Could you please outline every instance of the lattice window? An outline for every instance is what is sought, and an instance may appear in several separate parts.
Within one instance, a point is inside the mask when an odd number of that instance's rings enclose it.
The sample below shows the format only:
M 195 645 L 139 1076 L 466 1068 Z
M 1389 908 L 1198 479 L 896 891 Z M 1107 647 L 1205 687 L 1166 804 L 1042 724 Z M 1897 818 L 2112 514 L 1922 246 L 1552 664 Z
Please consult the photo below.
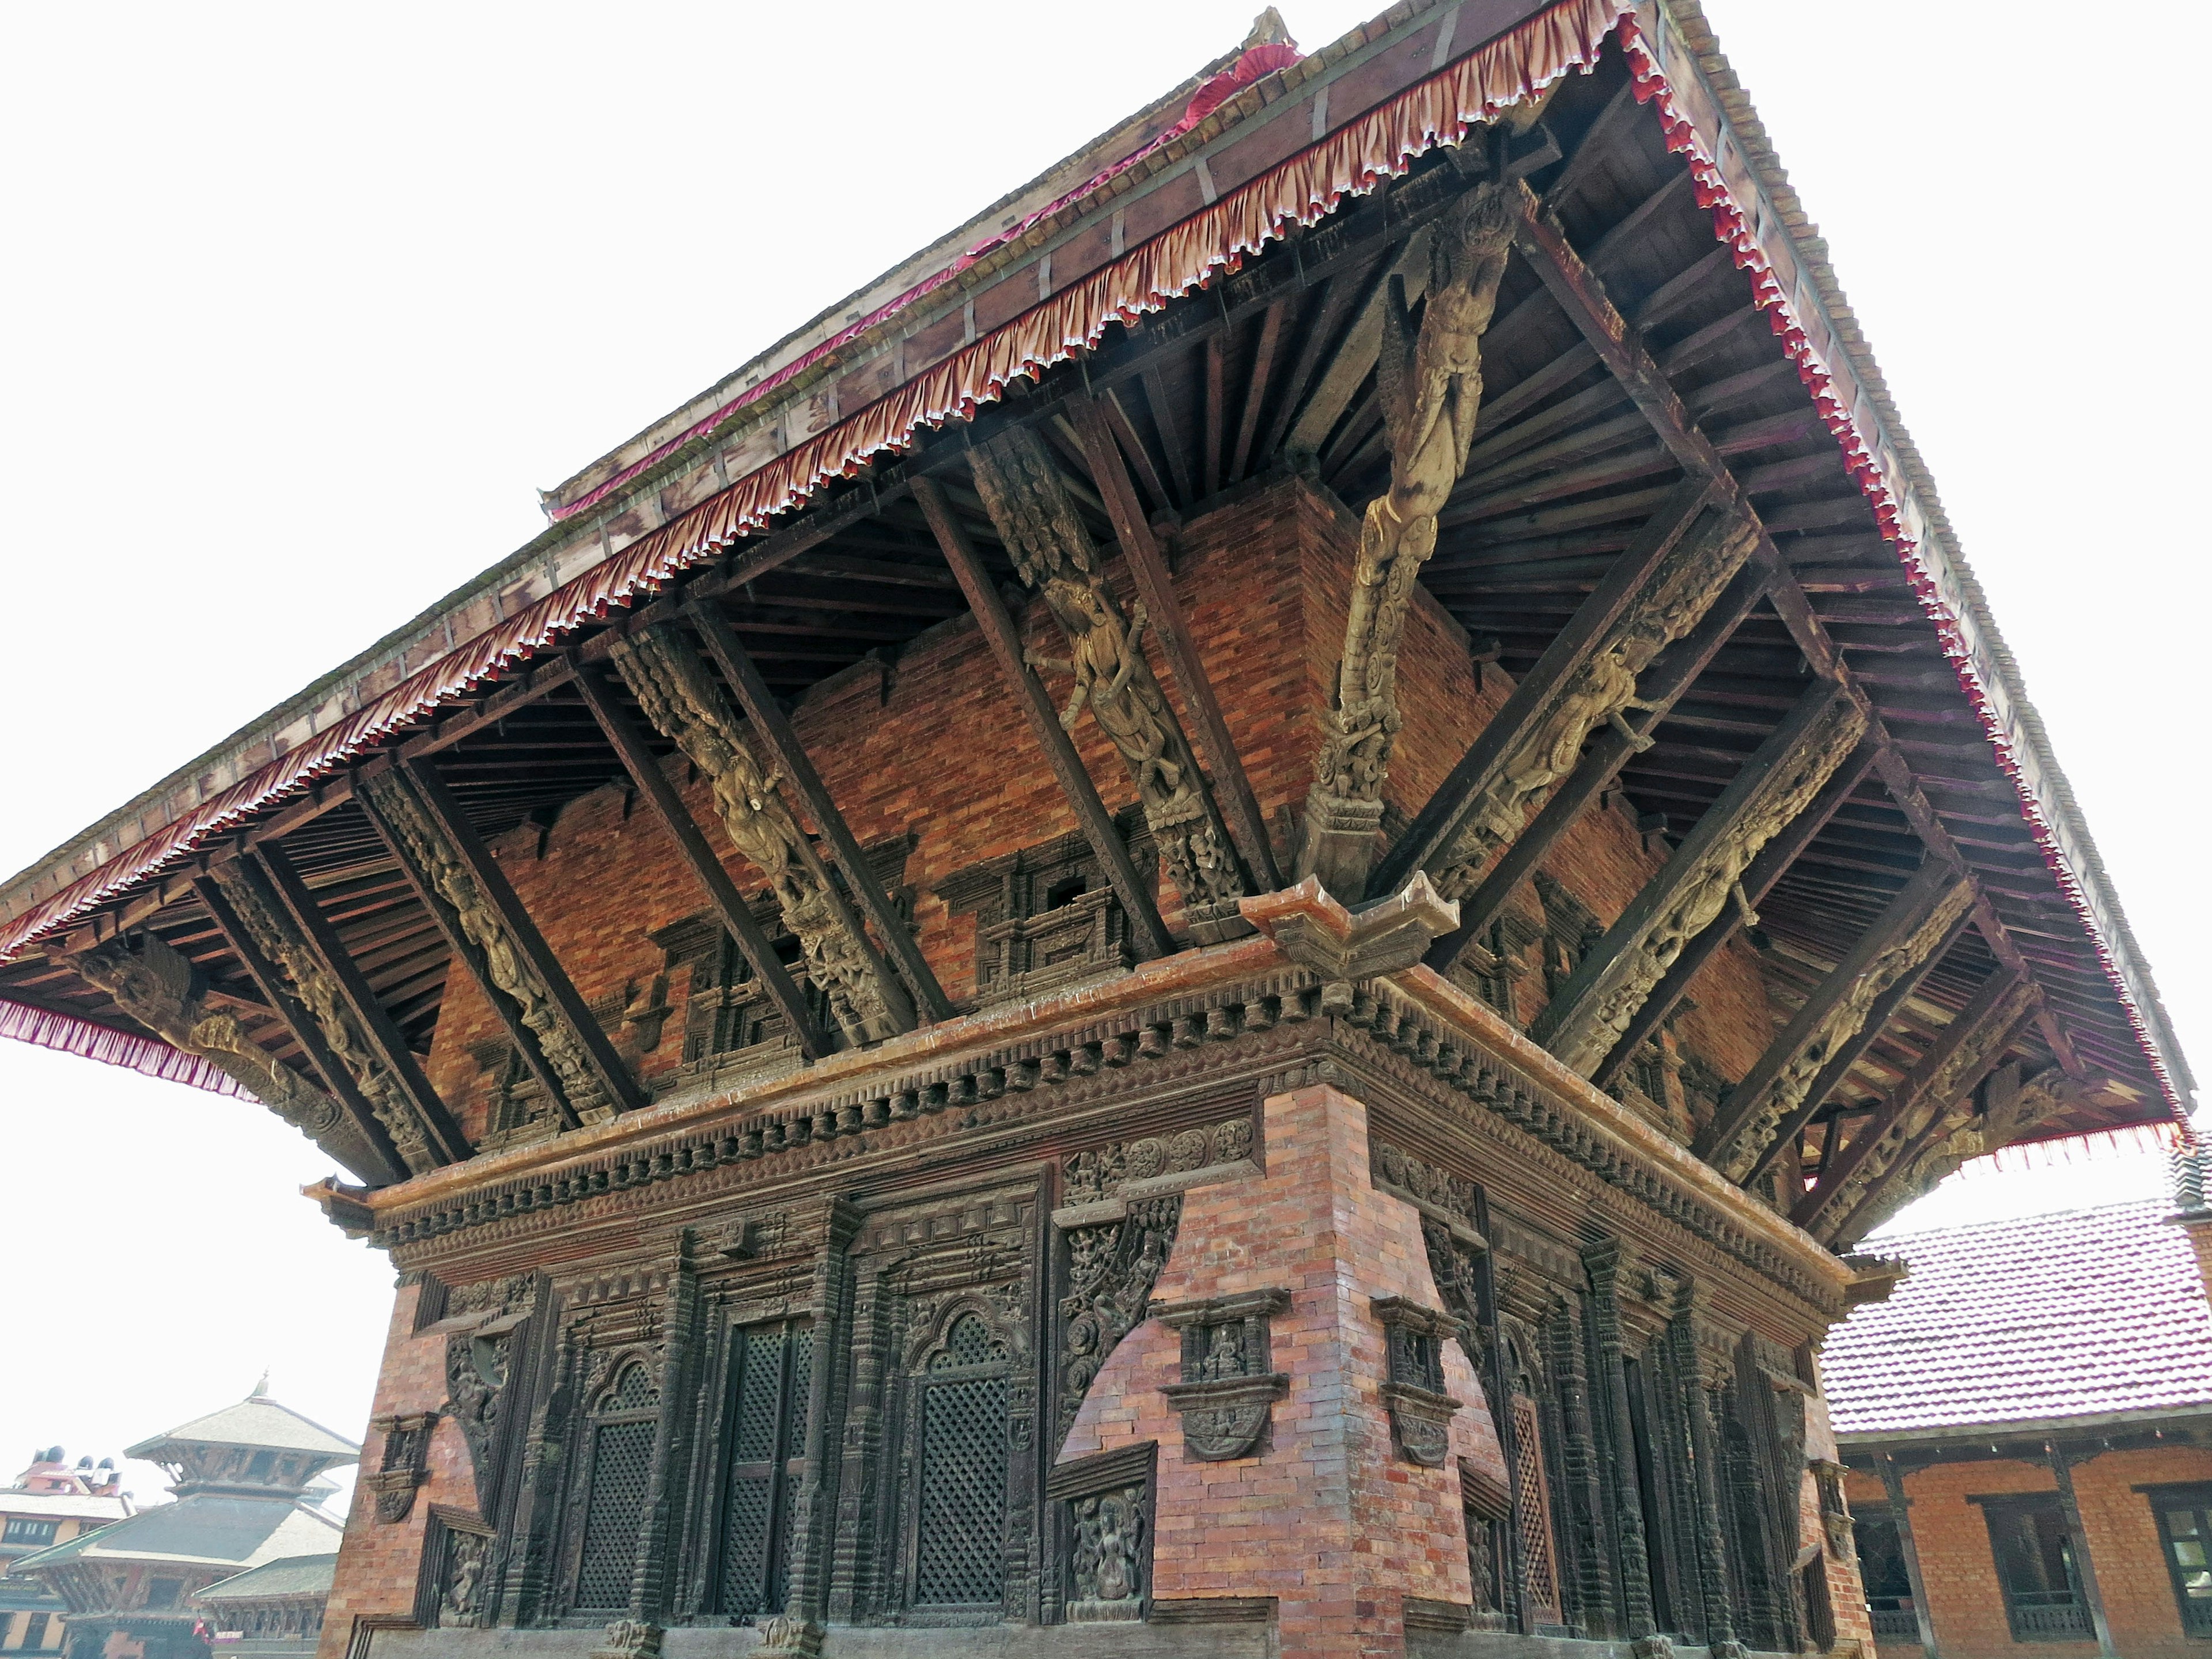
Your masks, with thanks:
M 720 1609 L 733 1615 L 780 1610 L 787 1596 L 791 1541 L 790 1516 L 792 1494 L 802 1471 L 811 1365 L 811 1329 L 775 1322 L 737 1328 L 731 1333 L 729 1401 L 726 1417 L 729 1437 L 719 1584 Z
M 659 1393 L 646 1366 L 633 1362 L 626 1365 L 592 1408 L 583 1535 L 573 1603 L 580 1609 L 624 1609 L 629 1604 L 658 1425 Z
M 1544 1468 L 1540 1415 L 1536 1401 L 1527 1394 L 1516 1392 L 1511 1400 L 1515 1458 L 1514 1471 L 1517 1539 L 1523 1588 L 1537 1622 L 1559 1623 L 1560 1617 L 1560 1599 L 1548 1486 Z
M 921 1449 L 913 1600 L 916 1606 L 961 1607 L 996 1606 L 1004 1594 L 1008 1474 L 1008 1386 L 1006 1350 L 978 1316 L 965 1313 L 954 1321 L 941 1347 L 929 1358 L 920 1388 Z

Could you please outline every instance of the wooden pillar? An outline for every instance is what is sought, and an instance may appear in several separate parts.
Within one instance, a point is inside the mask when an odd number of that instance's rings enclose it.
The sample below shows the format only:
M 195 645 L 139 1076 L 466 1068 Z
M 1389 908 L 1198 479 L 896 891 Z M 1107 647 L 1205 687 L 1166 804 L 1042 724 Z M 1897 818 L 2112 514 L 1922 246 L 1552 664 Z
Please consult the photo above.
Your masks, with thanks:
M 1619 1239 L 1608 1239 L 1584 1247 L 1581 1255 L 1592 1286 L 1591 1319 L 1601 1373 L 1597 1381 L 1605 1395 L 1610 1432 L 1606 1437 L 1619 1574 L 1620 1603 L 1627 1637 L 1640 1646 L 1657 1634 L 1652 1602 L 1650 1544 L 1646 1533 L 1620 1321 L 1619 1279 L 1624 1252 Z
M 2075 1567 L 2089 1611 L 2101 1659 L 2119 1659 L 2096 1575 L 2090 1540 L 2081 1516 L 2072 1474 L 2073 1458 L 2058 1449 L 2055 1443 L 2045 1442 L 2045 1453 L 2057 1482 L 2064 1518 L 2075 1545 Z
M 585 702 L 680 854 L 789 1028 L 803 1055 L 816 1060 L 831 1052 L 835 1045 L 816 1020 L 805 997 L 783 965 L 774 945 L 651 750 L 641 731 L 596 670 L 579 663 L 576 679 Z
M 661 1311 L 663 1349 L 659 1378 L 660 1409 L 633 1570 L 629 1617 L 656 1626 L 665 1624 L 672 1579 L 672 1565 L 690 1467 L 690 1430 L 699 1413 L 696 1384 L 702 1315 L 693 1231 L 680 1230 Z
M 985 640 L 1025 716 L 1128 919 L 1134 951 L 1141 959 L 1164 956 L 1175 948 L 1156 903 L 1044 690 L 1025 663 L 1019 632 L 1002 604 L 986 569 L 934 478 L 916 478 L 912 487 L 942 550 L 966 595 Z
M 1723 1507 L 1724 1472 L 1716 1426 L 1718 1413 L 1715 1384 L 1705 1362 L 1698 1332 L 1705 1316 L 1706 1292 L 1698 1285 L 1684 1286 L 1670 1329 L 1676 1373 L 1684 1389 L 1698 1521 L 1696 1544 L 1706 1644 L 1714 1659 L 1743 1659 L 1744 1650 L 1735 1635 L 1730 1583 L 1729 1530 Z
M 860 1226 L 860 1213 L 842 1199 L 831 1199 L 823 1213 L 810 1292 L 815 1359 L 810 1372 L 803 1468 L 792 1503 L 787 1597 L 781 1620 L 770 1620 L 761 1654 L 818 1652 L 828 1605 L 839 1492 L 841 1431 L 832 1419 L 841 1367 L 832 1358 L 842 1353 L 851 1332 L 852 1284 L 847 1253 Z
M 1925 1659 L 1941 1659 L 1921 1565 L 1910 1518 L 1911 1502 L 1905 1492 L 1902 1475 L 1890 1453 L 1877 1453 L 1877 1460 L 1898 1535 L 1913 1601 L 1919 1638 Z

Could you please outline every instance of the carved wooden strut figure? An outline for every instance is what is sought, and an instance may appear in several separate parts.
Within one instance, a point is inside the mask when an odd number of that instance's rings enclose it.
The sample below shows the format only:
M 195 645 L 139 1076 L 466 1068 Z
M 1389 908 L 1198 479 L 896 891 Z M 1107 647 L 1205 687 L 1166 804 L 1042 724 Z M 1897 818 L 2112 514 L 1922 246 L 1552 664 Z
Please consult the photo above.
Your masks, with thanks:
M 1475 430 L 1482 390 L 1480 343 L 1491 321 L 1519 215 L 1515 196 L 1488 183 L 1468 192 L 1438 227 L 1431 246 L 1432 270 L 1419 326 L 1408 317 L 1401 280 L 1391 279 L 1376 374 L 1390 462 L 1390 487 L 1369 505 L 1364 519 L 1330 727 L 1318 752 L 1298 873 L 1317 874 L 1340 900 L 1361 897 L 1381 815 L 1381 791 L 1402 717 L 1395 695 L 1395 672 L 1404 622 L 1420 569 L 1436 549 L 1437 517 L 1463 470 Z
M 1041 592 L 1071 647 L 1067 659 L 1031 651 L 1024 657 L 1030 667 L 1073 676 L 1076 683 L 1061 713 L 1061 725 L 1072 732 L 1087 706 L 1127 765 L 1170 880 L 1182 896 L 1195 931 L 1206 933 L 1236 912 L 1236 901 L 1247 891 L 1236 857 L 1188 744 L 1142 651 L 1142 636 L 1150 622 L 1141 603 L 1127 614 L 1098 572 L 1099 560 L 1054 464 L 1034 435 L 1014 428 L 977 449 L 973 459 L 977 489 L 1024 581 Z
M 524 958 L 495 908 L 485 899 L 461 858 L 402 775 L 393 771 L 364 783 L 362 792 L 403 847 L 422 884 L 450 909 L 462 931 L 483 955 L 486 972 L 495 987 L 511 1000 L 579 1118 L 590 1122 L 612 1114 L 614 1103 L 605 1098 L 579 1038 L 568 1028 L 550 992 Z
M 886 998 L 900 993 L 875 973 L 861 945 L 860 923 L 833 884 L 820 855 L 780 793 L 781 774 L 762 765 L 739 733 L 737 718 L 689 641 L 665 626 L 623 641 L 613 650 L 614 665 L 652 726 L 673 740 L 711 784 L 720 818 L 733 843 L 768 880 L 787 928 L 799 939 L 810 978 L 828 998 L 838 1024 L 855 1044 L 881 1040 L 907 1027 Z

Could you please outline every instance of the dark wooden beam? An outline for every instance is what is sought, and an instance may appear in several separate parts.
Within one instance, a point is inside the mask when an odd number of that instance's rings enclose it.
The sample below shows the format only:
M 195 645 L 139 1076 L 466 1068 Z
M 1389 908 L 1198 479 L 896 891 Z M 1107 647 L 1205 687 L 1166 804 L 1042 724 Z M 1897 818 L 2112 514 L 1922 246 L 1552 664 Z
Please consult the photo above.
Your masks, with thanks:
M 1474 891 L 1461 901 L 1461 926 L 1433 949 L 1430 960 L 1455 961 L 1467 945 L 1481 935 L 1502 911 L 1514 890 L 1529 877 L 1637 750 L 1635 738 L 1609 725 L 1600 728 L 1589 741 L 1577 769 L 1559 786 L 1517 841 L 1509 847 Z M 1647 708 L 1632 731 L 1640 738 L 1656 728 L 1764 594 L 1771 573 L 1756 565 L 1741 572 L 1696 627 L 1655 660 L 1638 686 L 1638 698 Z
M 1762 1106 L 1770 1088 L 1797 1060 L 1826 1021 L 1851 1000 L 1862 981 L 1881 956 L 1905 939 L 1923 922 L 1945 890 L 1961 878 L 1954 866 L 1931 854 L 1807 998 L 1747 1073 L 1729 1090 L 1728 1099 L 1692 1145 L 1696 1154 L 1717 1165 L 1726 1160 Z
M 828 792 L 790 723 L 732 627 L 708 605 L 688 607 L 685 615 L 702 638 L 754 728 L 766 742 L 787 781 L 795 787 L 851 890 L 875 928 L 881 943 L 930 1022 L 951 1018 L 953 1008 L 876 872 Z
M 1764 1145 L 1754 1154 L 1751 1169 L 1741 1184 L 1749 1186 L 1762 1176 L 1784 1149 L 1793 1145 L 1926 979 L 1973 921 L 1970 908 L 1953 922 L 1937 945 L 1875 1000 L 1857 1031 L 1840 1041 L 1814 1078 L 1796 1109 L 1780 1121 Z
M 2016 1025 L 2033 1017 L 2026 1012 L 2007 1013 L 2006 1006 L 2022 977 L 2001 968 L 1988 977 L 1961 1011 L 1938 1034 L 1905 1078 L 1860 1126 L 1838 1152 L 1829 1158 L 1820 1182 L 1795 1205 L 1790 1219 L 1809 1231 L 1841 1191 L 1859 1174 L 1884 1139 L 1922 1103 L 1929 1090 L 1967 1046 L 1982 1036 L 1992 1020 L 2008 1019 Z M 1960 1085 L 1960 1093 L 1974 1086 L 2001 1061 L 2007 1043 L 2000 1042 L 1987 1049 L 1981 1071 Z
M 1088 467 L 1185 703 L 1193 715 L 1197 747 L 1214 784 L 1218 804 L 1247 867 L 1248 886 L 1267 891 L 1283 885 L 1255 793 L 1231 735 L 1152 526 L 1139 511 L 1131 483 L 1098 403 L 1079 398 L 1071 402 L 1071 411 Z
M 1205 496 L 1210 498 L 1222 488 L 1222 468 L 1225 434 L 1224 343 L 1219 331 L 1208 334 L 1202 349 L 1203 381 L 1201 479 Z
M 1163 451 L 1176 490 L 1176 507 L 1188 509 L 1197 498 L 1185 446 L 1174 420 L 1173 410 L 1164 386 L 1157 357 L 1148 361 L 1139 377 L 1146 399 L 1161 438 Z
M 341 1106 L 370 1153 L 382 1164 L 382 1170 L 362 1172 L 386 1183 L 404 1181 L 410 1173 L 350 1071 L 336 1057 L 314 1017 L 298 1004 L 279 965 L 269 959 L 214 878 L 204 876 L 195 880 L 192 888 L 232 954 L 246 969 L 264 1000 L 276 1014 Z
M 1632 1019 L 1592 1079 L 1601 1089 L 1611 1090 L 1626 1064 L 1657 1031 L 1682 1000 L 1699 972 L 1743 925 L 1741 913 L 1731 906 L 1688 944 L 1656 988 Z M 1747 868 L 1742 882 L 1748 902 L 1755 908 L 1863 781 L 1875 762 L 1878 745 L 1868 738 L 1844 761 L 1810 805 L 1764 848 Z
M 270 895 L 296 925 L 322 968 L 329 972 L 377 1061 L 395 1083 L 422 1126 L 430 1146 L 447 1162 L 463 1162 L 474 1153 L 457 1120 L 429 1081 L 396 1021 L 280 842 L 270 839 L 240 859 L 241 872 L 250 879 L 264 879 Z
M 816 1020 L 801 990 L 783 966 L 773 944 L 653 754 L 641 726 L 628 713 L 598 668 L 586 667 L 576 681 L 586 704 L 713 906 L 791 1030 L 803 1054 L 817 1060 L 834 1051 L 835 1044 Z
M 1245 475 L 1279 342 L 1285 317 L 1296 295 L 1287 294 L 1270 306 L 1263 316 L 1252 368 L 1249 372 L 1227 476 L 1233 482 Z
M 1607 631 L 1707 507 L 1711 482 L 1700 477 L 1686 483 L 1669 494 L 1596 590 L 1586 599 L 1489 721 L 1397 842 L 1387 851 L 1369 883 L 1368 891 L 1382 894 L 1397 891 L 1417 869 L 1429 868 L 1449 855 L 1463 827 L 1467 815 L 1513 750 L 1533 731 L 1565 683 L 1598 650 Z
M 1146 885 L 1046 692 L 1026 664 L 1019 633 L 993 586 L 989 574 L 934 478 L 917 479 L 914 491 L 947 561 L 965 592 L 985 640 L 1025 716 L 1128 919 L 1137 954 L 1146 958 L 1167 955 L 1175 948 L 1151 890 Z

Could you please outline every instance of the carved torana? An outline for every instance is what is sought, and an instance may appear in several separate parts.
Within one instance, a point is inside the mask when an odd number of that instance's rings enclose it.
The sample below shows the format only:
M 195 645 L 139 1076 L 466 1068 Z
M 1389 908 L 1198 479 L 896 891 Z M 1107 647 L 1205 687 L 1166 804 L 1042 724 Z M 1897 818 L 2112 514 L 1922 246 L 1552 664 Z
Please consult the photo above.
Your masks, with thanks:
M 1074 679 L 1060 721 L 1072 732 L 1086 707 L 1124 761 L 1169 877 L 1182 896 L 1194 924 L 1208 926 L 1234 915 L 1236 902 L 1247 890 L 1236 854 L 1190 745 L 1145 656 L 1141 641 L 1150 622 L 1141 603 L 1127 612 L 1101 573 L 1099 558 L 1056 466 L 1039 439 L 1025 428 L 1011 428 L 973 452 L 976 489 L 1024 582 L 1043 597 L 1069 647 L 1066 659 L 1030 652 L 1029 665 Z
M 882 969 L 853 911 L 830 878 L 823 859 L 780 792 L 781 773 L 762 763 L 744 740 L 738 718 L 685 635 L 665 624 L 622 641 L 613 648 L 613 664 L 652 726 L 673 741 L 708 781 L 723 827 L 741 853 L 765 877 L 780 908 L 785 927 L 799 940 L 809 978 L 828 997 L 836 1022 L 855 1044 L 881 1040 L 912 1026 L 912 1015 L 902 988 Z
M 541 978 L 497 908 L 482 890 L 460 850 L 451 842 L 435 815 L 403 771 L 394 769 L 362 783 L 362 793 L 392 836 L 419 891 L 446 910 L 451 926 L 467 939 L 481 956 L 486 975 L 497 993 L 507 997 L 580 1121 L 594 1121 L 612 1115 L 616 1104 L 606 1098 L 580 1035 L 569 1027 L 550 987 Z
M 1273 1402 L 1288 1394 L 1289 1376 L 1275 1371 L 1272 1364 L 1270 1320 L 1288 1307 L 1291 1297 L 1286 1290 L 1267 1290 L 1190 1302 L 1152 1304 L 1151 1316 L 1182 1334 L 1181 1381 L 1162 1391 L 1182 1420 L 1186 1453 L 1198 1461 L 1220 1462 L 1251 1455 L 1265 1434 Z
M 1405 623 L 1420 570 L 1436 550 L 1437 516 L 1465 467 L 1482 397 L 1481 339 L 1490 325 L 1520 214 L 1511 192 L 1487 183 L 1464 195 L 1435 228 L 1425 301 L 1418 324 L 1408 315 L 1401 282 L 1389 284 L 1376 372 L 1389 460 L 1389 486 L 1365 509 L 1357 554 L 1342 655 L 1307 806 L 1307 824 L 1297 874 L 1317 874 L 1339 900 L 1361 897 L 1382 812 L 1382 790 L 1403 716 L 1397 699 L 1396 669 Z

